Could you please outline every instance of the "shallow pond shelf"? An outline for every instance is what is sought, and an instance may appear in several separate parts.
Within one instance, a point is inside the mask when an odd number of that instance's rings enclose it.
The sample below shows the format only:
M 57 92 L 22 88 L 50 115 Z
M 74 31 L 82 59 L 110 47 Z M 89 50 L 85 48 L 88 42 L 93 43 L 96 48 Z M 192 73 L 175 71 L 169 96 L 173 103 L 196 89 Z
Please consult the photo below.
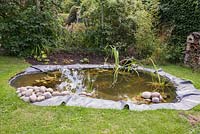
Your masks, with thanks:
M 71 93 L 64 95 L 59 95 L 50 97 L 41 101 L 39 101 L 32 103 L 32 104 L 40 106 L 57 106 L 59 105 L 76 106 L 106 109 L 117 109 L 121 110 L 122 109 L 127 108 L 131 110 L 136 110 L 140 111 L 145 110 L 168 109 L 183 110 L 187 110 L 191 109 L 199 104 L 200 104 L 200 91 L 196 89 L 193 85 L 191 81 L 185 80 L 174 76 L 165 72 L 160 69 L 158 72 L 159 75 L 168 80 L 175 87 L 174 92 L 176 100 L 175 102 L 159 103 L 153 104 L 155 103 L 145 104 L 136 104 L 131 101 L 127 100 L 121 100 L 117 98 L 109 99 L 101 97 L 92 97 L 85 95 L 80 95 L 80 93 L 79 92 L 75 93 Z M 22 76 L 28 75 L 31 74 L 37 74 L 43 72 L 47 72 L 66 69 L 79 70 L 96 69 L 103 70 L 107 70 L 112 69 L 115 67 L 112 65 L 96 65 L 86 64 L 82 65 L 78 64 L 73 64 L 75 65 L 40 65 L 32 66 L 28 68 L 23 72 L 18 74 L 12 78 L 10 79 L 9 83 L 16 88 L 20 86 L 15 86 L 17 79 L 18 79 Z M 152 69 L 140 67 L 137 67 L 137 72 L 155 73 L 156 71 Z M 79 79 L 77 79 L 75 83 L 77 83 L 78 84 L 74 86 L 81 86 Z M 49 80 L 48 79 L 54 79 L 51 77 L 47 78 L 44 79 L 47 79 L 44 83 Z M 60 82 L 56 80 L 54 82 L 58 84 Z M 70 78 L 73 80 L 74 77 Z M 44 80 L 40 80 L 39 82 L 43 81 Z M 33 96 L 33 100 L 34 98 L 36 96 Z M 76 75 L 78 74 L 74 74 L 72 75 Z

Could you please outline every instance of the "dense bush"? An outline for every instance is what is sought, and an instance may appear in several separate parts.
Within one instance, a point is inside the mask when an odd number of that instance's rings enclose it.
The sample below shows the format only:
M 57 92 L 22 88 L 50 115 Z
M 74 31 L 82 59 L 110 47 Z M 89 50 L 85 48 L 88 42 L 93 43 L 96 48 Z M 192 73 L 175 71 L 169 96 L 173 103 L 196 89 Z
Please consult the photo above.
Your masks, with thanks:
M 160 13 L 161 19 L 160 17 L 161 25 L 168 25 L 168 30 L 170 26 L 172 29 L 170 33 L 171 35 L 169 38 L 169 49 L 168 54 L 169 60 L 174 62 L 178 62 L 182 61 L 184 46 L 185 48 L 186 37 L 192 32 L 196 31 L 200 31 L 200 1 L 198 0 L 161 0 L 160 3 Z
M 153 27 L 155 31 L 156 29 L 156 28 L 159 23 L 160 16 L 159 15 L 159 10 L 160 0 L 142 0 L 143 4 L 144 4 L 145 8 L 148 12 L 149 13 L 150 13 L 152 17 Z
M 153 53 L 156 47 L 155 42 L 156 39 L 152 30 L 154 19 L 155 7 L 156 0 L 153 2 L 145 2 L 141 0 L 68 0 L 58 1 L 52 0 L 23 0 L 23 3 L 19 2 L 16 0 L 9 0 L 7 1 L 3 1 L 0 7 L 0 42 L 10 55 L 16 55 L 24 56 L 35 55 L 40 55 L 41 51 L 46 51 L 53 47 L 57 47 L 57 45 L 65 44 L 66 49 L 72 48 L 83 49 L 103 50 L 111 45 L 117 47 L 120 52 L 124 52 L 124 54 L 128 54 L 140 59 L 150 57 Z M 59 17 L 58 12 L 66 13 L 74 5 L 79 5 L 81 10 L 82 23 L 76 24 L 74 28 L 80 30 L 73 30 L 73 32 L 63 31 Z M 39 6 L 38 5 L 37 1 L 40 1 Z M 62 7 L 61 10 L 57 8 Z M 81 25 L 85 24 L 85 26 Z
M 35 4 L 33 0 L 25 1 L 25 4 L 14 0 L 10 0 L 6 1 L 2 1 L 0 5 L 0 42 L 5 50 L 7 50 L 8 54 L 12 55 L 25 56 L 36 55 L 40 55 L 41 51 L 47 51 L 51 47 L 55 47 L 60 40 L 62 31 L 61 26 L 57 18 L 57 9 L 58 7 L 56 2 L 51 0 L 46 0 L 40 2 L 39 8 L 36 2 Z
M 72 6 L 79 6 L 81 2 L 81 0 L 63 0 L 61 4 L 62 4 L 61 8 L 62 6 L 62 12 L 65 13 L 69 12 Z
M 87 28 L 86 33 L 86 37 L 87 41 L 95 47 L 101 48 L 105 48 L 106 46 L 111 45 L 116 47 L 122 52 L 127 52 L 132 49 L 129 53 L 139 58 L 145 58 L 150 56 L 154 50 L 154 35 L 152 31 L 152 16 L 146 10 L 144 5 L 141 0 L 99 0 L 93 1 L 83 0 L 81 4 L 82 9 L 83 13 L 82 17 L 86 24 Z

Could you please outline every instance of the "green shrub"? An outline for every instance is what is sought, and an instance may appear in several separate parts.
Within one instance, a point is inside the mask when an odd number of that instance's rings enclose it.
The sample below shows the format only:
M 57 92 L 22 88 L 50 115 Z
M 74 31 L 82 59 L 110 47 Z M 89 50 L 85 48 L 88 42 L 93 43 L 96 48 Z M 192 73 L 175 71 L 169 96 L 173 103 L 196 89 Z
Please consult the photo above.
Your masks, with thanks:
M 143 3 L 145 7 L 146 11 L 148 11 L 148 13 L 150 13 L 152 17 L 152 20 L 154 28 L 156 28 L 159 23 L 159 18 L 160 18 L 159 14 L 159 10 L 160 0 L 142 0 Z
M 70 13 L 69 12 L 71 8 L 71 7 L 76 5 L 76 6 L 80 5 L 81 0 L 63 0 L 62 3 L 62 12 L 66 13 Z
M 55 3 L 52 3 L 51 0 L 46 0 L 41 3 L 41 7 L 37 7 L 36 4 L 32 3 L 27 3 L 25 6 L 12 0 L 8 1 L 4 1 L 2 4 L 1 2 L 0 10 L 1 14 L 0 15 L 0 43 L 7 52 L 8 54 L 13 55 L 24 56 L 39 55 L 43 51 L 47 52 L 51 47 L 56 47 L 58 42 L 59 42 L 62 31 L 60 23 L 57 18 L 57 14 L 56 12 L 57 6 L 55 6 Z
M 179 62 L 183 61 L 182 59 L 183 55 L 183 51 L 185 46 L 186 38 L 191 32 L 200 31 L 200 1 L 198 0 L 161 0 L 160 3 L 160 19 L 161 25 L 166 25 L 171 26 L 172 30 L 170 33 L 171 34 L 169 40 L 169 50 L 171 50 L 168 54 L 169 59 L 173 62 Z
M 86 30 L 86 37 L 93 40 L 90 40 L 95 47 L 104 48 L 108 45 L 114 46 L 121 52 L 127 53 L 129 48 L 133 48 L 136 52 L 131 52 L 132 54 L 135 53 L 137 58 L 145 58 L 150 56 L 154 50 L 154 35 L 152 29 L 152 16 L 146 10 L 144 5 L 141 0 L 108 0 L 101 0 L 93 1 L 83 0 L 81 5 L 84 11 L 83 13 L 83 17 L 87 24 L 89 30 Z
M 184 55 L 183 53 L 185 49 L 183 45 L 176 45 L 178 46 L 174 45 L 170 45 L 170 47 L 168 44 L 166 51 L 166 60 L 169 62 L 174 63 L 178 63 L 183 61 Z
M 135 34 L 136 40 L 136 52 L 138 53 L 138 57 L 141 59 L 143 59 L 151 56 L 154 51 L 156 46 L 155 42 L 156 40 L 154 34 L 152 30 L 153 25 L 152 24 L 152 18 L 151 14 L 150 14 L 145 10 L 144 9 L 144 5 L 140 2 L 138 0 L 138 6 L 137 4 L 136 12 L 134 14 L 135 21 L 137 25 L 136 36 Z
M 124 50 L 128 45 L 133 44 L 134 44 L 135 40 L 135 35 L 134 37 L 135 31 L 135 23 L 131 17 L 129 16 L 131 11 L 128 9 L 132 6 L 131 5 L 127 5 L 126 6 L 127 2 L 117 1 L 113 1 L 101 0 L 103 1 L 94 2 L 86 3 L 88 2 L 83 2 L 82 6 L 86 10 L 83 15 L 84 17 L 87 21 L 88 26 L 87 37 L 94 40 L 93 41 L 95 46 L 102 48 L 106 47 L 106 45 L 112 45 L 116 47 L 120 50 Z

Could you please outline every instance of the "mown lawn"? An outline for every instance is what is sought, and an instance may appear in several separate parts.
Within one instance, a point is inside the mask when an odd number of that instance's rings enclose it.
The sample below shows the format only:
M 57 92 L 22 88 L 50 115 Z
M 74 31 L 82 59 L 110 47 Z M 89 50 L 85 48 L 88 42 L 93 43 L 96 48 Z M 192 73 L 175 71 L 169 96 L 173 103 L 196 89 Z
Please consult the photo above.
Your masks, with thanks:
M 141 112 L 137 111 L 117 110 L 109 110 L 93 109 L 77 107 L 57 106 L 59 107 L 44 107 L 34 106 L 30 104 L 24 102 L 19 99 L 15 93 L 15 89 L 9 86 L 8 83 L 9 78 L 19 72 L 26 68 L 29 64 L 25 63 L 23 59 L 4 57 L 0 56 L 0 134 L 69 134 L 102 134 L 114 134 L 157 134 L 200 134 L 200 123 L 193 126 L 190 124 L 186 117 L 181 116 L 180 113 L 183 113 L 187 115 L 191 114 L 195 116 L 200 116 L 200 106 L 188 111 L 161 110 L 151 111 L 145 111 Z M 161 66 L 164 70 L 170 73 L 180 77 L 189 79 L 193 81 L 196 87 L 200 89 L 200 73 L 194 73 L 189 69 L 174 65 L 169 65 L 167 66 Z

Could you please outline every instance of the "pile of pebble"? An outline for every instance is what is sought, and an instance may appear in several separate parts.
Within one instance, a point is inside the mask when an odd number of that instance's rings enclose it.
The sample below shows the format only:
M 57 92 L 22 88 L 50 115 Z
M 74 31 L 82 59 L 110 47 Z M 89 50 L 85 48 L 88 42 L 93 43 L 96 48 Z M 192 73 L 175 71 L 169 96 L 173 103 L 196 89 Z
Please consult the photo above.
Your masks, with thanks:
M 149 92 L 145 91 L 147 92 L 143 92 L 141 96 L 143 98 L 147 101 L 155 103 L 159 103 L 159 102 L 163 101 L 163 98 L 159 92 Z
M 55 91 L 51 88 L 47 88 L 44 86 L 39 86 L 41 87 L 35 86 L 25 86 L 27 87 L 23 87 L 17 88 L 16 94 L 17 92 L 18 96 L 19 97 L 26 102 L 32 102 L 32 103 L 37 102 L 44 101 L 42 100 L 48 99 L 54 96 L 62 96 L 69 95 L 72 93 L 69 91 Z

